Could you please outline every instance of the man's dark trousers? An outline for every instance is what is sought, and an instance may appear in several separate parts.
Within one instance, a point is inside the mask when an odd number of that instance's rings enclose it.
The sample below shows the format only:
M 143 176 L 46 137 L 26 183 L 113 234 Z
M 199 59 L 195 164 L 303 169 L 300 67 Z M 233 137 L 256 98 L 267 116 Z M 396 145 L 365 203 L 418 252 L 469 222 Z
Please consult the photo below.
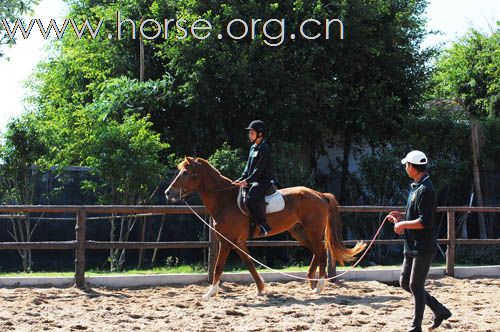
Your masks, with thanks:
M 263 225 L 266 229 L 270 229 L 269 228 L 266 221 L 265 214 L 265 205 L 264 203 L 266 191 L 268 190 L 272 183 L 256 183 L 251 183 L 250 187 L 247 192 L 246 201 L 249 211 L 251 215 L 259 225 Z
M 442 304 L 425 290 L 425 281 L 431 265 L 437 250 L 429 250 L 431 251 L 415 254 L 410 253 L 412 252 L 405 252 L 400 281 L 400 286 L 407 291 L 413 294 L 415 303 L 414 308 L 414 317 L 413 326 L 417 328 L 421 328 L 425 306 L 427 304 L 432 311 L 436 314 L 441 312 L 445 309 Z

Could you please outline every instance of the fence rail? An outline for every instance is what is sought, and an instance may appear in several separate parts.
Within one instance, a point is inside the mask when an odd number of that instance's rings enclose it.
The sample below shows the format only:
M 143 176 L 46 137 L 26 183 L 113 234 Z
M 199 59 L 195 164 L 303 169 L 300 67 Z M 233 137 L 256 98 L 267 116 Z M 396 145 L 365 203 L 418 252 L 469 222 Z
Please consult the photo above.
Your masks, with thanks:
M 75 250 L 75 286 L 84 288 L 85 282 L 85 270 L 86 266 L 85 255 L 87 249 L 168 249 L 191 248 L 209 248 L 208 264 L 210 277 L 212 273 L 218 248 L 218 242 L 213 231 L 209 231 L 209 241 L 144 242 L 116 242 L 94 241 L 86 240 L 86 226 L 88 219 L 87 214 L 119 213 L 128 214 L 193 214 L 186 206 L 128 206 L 120 205 L 114 206 L 80 205 L 19 205 L 15 206 L 3 205 L 0 209 L 0 213 L 76 213 L 75 241 L 19 242 L 0 242 L 0 250 L 34 249 L 39 250 Z M 456 244 L 465 245 L 479 244 L 496 245 L 500 244 L 500 239 L 457 239 L 455 233 L 455 217 L 457 212 L 500 213 L 500 207 L 479 207 L 447 206 L 438 208 L 438 212 L 447 213 L 447 238 L 438 240 L 439 244 L 447 244 L 446 257 L 446 275 L 454 276 Z M 382 213 L 395 210 L 404 211 L 401 206 L 341 206 L 338 210 L 342 213 Z M 298 241 L 247 241 L 248 246 L 257 247 L 273 247 L 302 246 Z M 373 244 L 382 245 L 390 245 L 403 243 L 401 239 L 394 240 L 375 240 Z M 196 213 L 203 214 L 207 213 L 203 205 L 192 207 Z M 358 241 L 348 240 L 343 243 L 350 246 Z M 335 267 L 329 264 L 329 273 L 335 273 Z M 10 215 L 0 215 L 4 219 Z

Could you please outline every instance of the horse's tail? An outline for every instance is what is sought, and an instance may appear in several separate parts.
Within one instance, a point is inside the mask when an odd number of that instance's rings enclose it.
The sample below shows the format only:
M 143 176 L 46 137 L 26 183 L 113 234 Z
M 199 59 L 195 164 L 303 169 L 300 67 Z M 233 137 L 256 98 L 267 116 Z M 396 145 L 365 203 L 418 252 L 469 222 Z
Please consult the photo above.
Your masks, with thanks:
M 362 242 L 358 242 L 353 248 L 346 248 L 342 242 L 342 225 L 338 205 L 339 205 L 334 195 L 329 193 L 322 193 L 323 197 L 328 201 L 329 207 L 329 219 L 326 225 L 325 240 L 326 246 L 330 253 L 332 260 L 336 260 L 339 264 L 343 266 L 345 262 L 349 262 L 353 261 L 356 255 L 365 249 L 366 244 Z

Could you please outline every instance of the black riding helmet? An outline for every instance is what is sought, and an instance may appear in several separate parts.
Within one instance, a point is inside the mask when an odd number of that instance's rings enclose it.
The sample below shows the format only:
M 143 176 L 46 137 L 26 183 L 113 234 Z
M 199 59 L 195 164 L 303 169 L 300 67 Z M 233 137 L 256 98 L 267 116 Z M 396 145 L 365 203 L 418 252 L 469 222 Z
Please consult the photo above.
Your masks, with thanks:
M 256 131 L 257 132 L 257 136 L 260 136 L 259 133 L 263 135 L 261 136 L 265 136 L 266 134 L 266 126 L 264 122 L 260 120 L 254 120 L 249 124 L 247 128 L 244 129 L 249 130 L 251 129 Z

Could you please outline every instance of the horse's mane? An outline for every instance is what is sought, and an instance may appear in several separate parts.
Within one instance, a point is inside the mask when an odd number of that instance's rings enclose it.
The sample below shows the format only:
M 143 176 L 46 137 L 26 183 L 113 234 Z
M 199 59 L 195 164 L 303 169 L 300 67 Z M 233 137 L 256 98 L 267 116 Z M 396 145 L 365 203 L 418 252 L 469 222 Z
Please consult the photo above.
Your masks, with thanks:
M 194 158 L 186 157 L 177 167 L 179 170 L 194 162 L 195 164 L 196 162 L 205 166 L 205 170 L 206 168 L 211 176 L 212 175 L 214 177 L 218 177 L 223 180 L 227 182 L 232 182 L 232 180 L 223 175 L 223 174 L 212 165 L 210 163 L 208 160 L 201 158 Z

